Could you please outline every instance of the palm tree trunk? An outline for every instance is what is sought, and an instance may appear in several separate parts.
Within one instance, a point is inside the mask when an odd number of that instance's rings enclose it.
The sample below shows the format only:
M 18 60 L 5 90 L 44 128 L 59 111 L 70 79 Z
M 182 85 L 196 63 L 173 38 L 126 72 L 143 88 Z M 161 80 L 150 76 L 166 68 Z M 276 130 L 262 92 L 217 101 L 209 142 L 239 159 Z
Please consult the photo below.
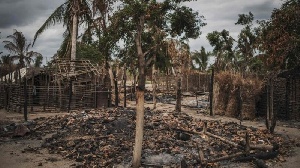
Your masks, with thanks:
M 72 40 L 71 53 L 71 60 L 75 60 L 76 58 L 76 51 L 77 35 L 78 28 L 77 24 L 78 26 L 78 20 L 76 12 L 73 17 L 72 32 L 72 38 L 71 36 Z
M 157 86 L 156 72 L 155 65 L 153 65 L 152 73 L 152 77 L 153 83 L 152 82 L 153 90 L 153 94 L 152 92 L 153 96 L 153 109 L 156 109 L 156 102 L 157 104 L 156 99 L 156 87 L 157 89 L 156 84 Z

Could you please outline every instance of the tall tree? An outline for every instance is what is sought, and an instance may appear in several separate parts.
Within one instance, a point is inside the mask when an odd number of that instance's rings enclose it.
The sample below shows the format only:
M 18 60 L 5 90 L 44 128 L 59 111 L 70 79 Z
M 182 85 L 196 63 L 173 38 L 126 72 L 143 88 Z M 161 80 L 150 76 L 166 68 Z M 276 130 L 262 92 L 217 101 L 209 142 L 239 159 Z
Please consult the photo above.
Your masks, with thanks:
M 27 43 L 26 39 L 22 32 L 20 32 L 16 30 L 15 29 L 13 35 L 6 36 L 13 41 L 3 41 L 4 45 L 4 48 L 8 50 L 11 54 L 13 54 L 14 55 L 10 56 L 12 60 L 18 60 L 19 62 L 18 64 L 19 68 L 22 68 L 26 66 L 27 65 L 29 65 L 32 60 L 32 56 L 33 57 L 41 56 L 41 54 L 37 52 L 29 51 L 28 52 L 30 45 L 31 47 L 31 43 Z
M 215 68 L 216 71 L 223 70 L 230 68 L 232 68 L 233 65 L 232 64 L 234 61 L 234 52 L 232 48 L 233 48 L 234 39 L 229 35 L 229 31 L 228 31 L 224 29 L 220 32 L 216 31 L 211 32 L 213 33 L 208 33 L 207 38 L 211 46 L 213 46 L 213 53 L 214 53 L 216 57 L 215 66 L 214 64 Z
M 238 34 L 237 47 L 237 53 L 241 55 L 243 59 L 241 65 L 242 66 L 241 69 L 244 73 L 244 71 L 248 71 L 251 69 L 252 65 L 253 62 L 253 64 L 257 63 L 256 59 L 253 58 L 256 50 L 257 49 L 256 44 L 257 35 L 255 29 L 252 28 L 252 24 L 254 17 L 252 13 L 250 11 L 249 14 L 239 14 L 239 16 L 238 21 L 234 24 L 238 25 L 242 25 L 245 26 L 241 31 L 239 35 Z
M 167 32 L 174 37 L 182 35 L 182 38 L 197 38 L 200 34 L 200 28 L 203 23 L 197 12 L 193 12 L 189 7 L 179 6 L 180 0 L 172 1 L 156 2 L 155 0 L 145 1 L 139 1 L 123 0 L 120 10 L 114 16 L 115 26 L 115 30 L 125 38 L 125 40 L 134 39 L 138 61 L 138 71 L 139 75 L 138 86 L 136 92 L 137 101 L 136 110 L 137 115 L 136 120 L 136 133 L 134 150 L 133 155 L 133 167 L 136 168 L 140 166 L 142 148 L 144 117 L 144 103 L 145 81 L 145 75 L 146 59 L 149 55 L 150 51 L 154 49 L 156 45 L 148 46 L 144 38 L 147 34 L 148 30 L 150 30 L 150 25 L 155 25 L 166 30 L 169 28 Z M 166 15 L 166 17 L 155 17 L 159 13 L 160 16 Z
M 64 41 L 63 45 L 67 46 L 68 42 L 72 41 L 71 42 L 70 60 L 75 60 L 76 58 L 76 52 L 78 29 L 78 24 L 90 21 L 91 13 L 89 6 L 89 4 L 87 0 L 66 0 L 66 2 L 59 6 L 49 17 L 45 22 L 38 30 L 35 35 L 33 44 L 33 46 L 38 36 L 40 35 L 47 29 L 51 26 L 55 25 L 58 23 L 63 23 L 63 25 L 67 27 L 67 28 L 64 34 Z
M 272 13 L 270 21 L 264 21 L 260 22 L 260 26 L 261 30 L 260 34 L 261 42 L 260 50 L 262 50 L 265 56 L 266 66 L 270 69 L 289 69 L 294 67 L 300 64 L 300 23 L 300 0 L 286 0 L 279 9 L 274 9 Z
M 91 35 L 95 34 L 97 39 L 99 51 L 101 55 L 104 59 L 105 72 L 104 81 L 105 84 L 107 89 L 111 90 L 111 84 L 112 86 L 111 79 L 113 78 L 109 73 L 110 66 L 109 61 L 111 61 L 111 57 L 112 53 L 116 46 L 116 42 L 120 39 L 117 38 L 117 34 L 114 33 L 111 22 L 111 16 L 113 15 L 115 3 L 118 1 L 116 0 L 92 0 L 93 23 L 87 30 L 85 33 L 85 39 L 92 39 Z M 111 101 L 108 103 L 111 104 Z M 111 93 L 110 96 L 108 97 L 111 97 Z

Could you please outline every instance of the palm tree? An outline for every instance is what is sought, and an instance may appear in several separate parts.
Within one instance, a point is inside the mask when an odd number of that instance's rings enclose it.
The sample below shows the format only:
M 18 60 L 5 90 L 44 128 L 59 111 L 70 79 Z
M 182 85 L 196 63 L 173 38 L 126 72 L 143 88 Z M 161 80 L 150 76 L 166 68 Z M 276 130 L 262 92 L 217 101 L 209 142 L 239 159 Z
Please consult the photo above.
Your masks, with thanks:
M 78 26 L 79 24 L 90 20 L 90 16 L 91 12 L 89 6 L 89 4 L 87 0 L 66 0 L 66 2 L 59 6 L 49 17 L 45 22 L 38 30 L 35 35 L 33 44 L 33 46 L 38 36 L 51 26 L 57 25 L 55 24 L 58 23 L 64 23 L 62 24 L 68 28 L 64 34 L 65 39 L 64 42 L 68 42 L 67 38 L 71 38 L 71 57 L 70 55 L 71 60 L 75 60 L 76 58 L 76 46 L 78 31 Z M 64 43 L 61 45 L 65 45 Z
M 202 46 L 200 51 L 196 51 L 192 53 L 192 59 L 195 63 L 195 64 L 199 66 L 198 69 L 201 71 L 205 71 L 207 69 L 209 57 L 210 57 L 210 53 L 205 51 L 205 48 Z M 195 67 L 194 64 L 193 66 Z
M 20 69 L 26 67 L 26 65 L 29 65 L 32 60 L 32 57 L 42 56 L 40 53 L 31 51 L 28 51 L 30 46 L 31 46 L 31 43 L 27 43 L 26 39 L 22 32 L 20 32 L 16 30 L 15 29 L 13 35 L 10 35 L 6 37 L 12 39 L 12 41 L 3 41 L 5 50 L 6 49 L 9 50 L 10 53 L 13 54 L 10 58 L 12 60 L 19 60 L 18 64 L 18 68 Z

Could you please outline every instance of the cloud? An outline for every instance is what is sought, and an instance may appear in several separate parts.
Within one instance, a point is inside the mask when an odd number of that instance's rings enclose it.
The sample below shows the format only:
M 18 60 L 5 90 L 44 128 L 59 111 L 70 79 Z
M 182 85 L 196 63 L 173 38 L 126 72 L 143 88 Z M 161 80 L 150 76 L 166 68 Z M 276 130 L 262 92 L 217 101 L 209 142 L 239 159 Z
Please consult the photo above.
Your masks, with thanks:
M 186 3 L 184 4 L 191 7 L 205 17 L 207 25 L 201 29 L 202 35 L 197 39 L 191 39 L 190 41 L 191 51 L 199 50 L 201 46 L 205 47 L 207 51 L 211 50 L 212 48 L 206 39 L 207 34 L 213 31 L 221 31 L 225 29 L 229 31 L 231 36 L 237 38 L 242 26 L 234 25 L 238 18 L 238 14 L 244 14 L 250 11 L 254 14 L 255 19 L 269 19 L 272 11 L 275 8 L 279 8 L 281 4 L 281 0 L 254 0 L 250 1 L 246 0 L 232 0 L 228 1 L 220 0 L 199 0 Z M 13 33 L 13 29 L 23 32 L 23 33 L 28 41 L 32 41 L 35 33 L 55 9 L 60 5 L 66 1 L 63 0 L 0 0 L 0 28 L 1 36 L 0 51 L 4 51 L 2 41 L 5 40 L 5 37 Z M 62 35 L 65 29 L 60 24 L 45 31 L 37 40 L 35 46 L 31 50 L 39 52 L 49 60 L 55 54 L 62 42 Z
M 251 11 L 254 15 L 255 19 L 269 19 L 273 9 L 275 8 L 279 8 L 281 4 L 281 0 L 254 0 L 250 1 L 246 0 L 232 0 L 228 1 L 220 0 L 210 0 L 206 1 L 195 1 L 188 3 L 184 4 L 191 7 L 205 17 L 205 21 L 207 25 L 201 29 L 202 34 L 199 39 L 194 40 L 190 40 L 191 50 L 199 50 L 202 45 L 208 50 L 213 50 L 206 39 L 207 34 L 213 31 L 221 31 L 225 29 L 229 31 L 231 36 L 236 39 L 239 33 L 242 28 L 243 27 L 239 25 L 235 25 L 238 19 L 238 14 L 247 14 Z
M 60 2 L 62 2 L 61 0 L 57 1 L 41 0 L 1 0 L 0 3 L 0 27 L 3 28 L 8 28 L 12 26 L 24 26 L 29 24 L 33 22 L 40 17 L 51 13 L 57 7 L 58 7 Z
M 45 0 L 0 0 L 0 28 L 1 36 L 0 51 L 4 51 L 4 55 L 9 53 L 3 49 L 3 45 L 2 41 L 9 40 L 5 38 L 9 35 L 13 34 L 13 29 L 15 29 L 22 32 L 26 38 L 28 42 L 32 42 L 35 33 L 55 9 L 65 1 L 63 0 L 57 0 L 53 1 Z M 39 52 L 44 56 L 44 64 L 47 58 L 48 61 L 58 49 L 62 41 L 62 34 L 64 31 L 63 25 L 58 25 L 48 29 L 38 38 L 34 47 L 29 49 L 34 51 Z
M 264 1 L 259 1 L 259 3 L 249 4 L 249 6 L 245 6 L 243 9 L 243 11 L 248 11 L 253 13 L 256 20 L 269 19 L 274 8 L 279 8 L 281 2 L 276 0 L 268 0 Z

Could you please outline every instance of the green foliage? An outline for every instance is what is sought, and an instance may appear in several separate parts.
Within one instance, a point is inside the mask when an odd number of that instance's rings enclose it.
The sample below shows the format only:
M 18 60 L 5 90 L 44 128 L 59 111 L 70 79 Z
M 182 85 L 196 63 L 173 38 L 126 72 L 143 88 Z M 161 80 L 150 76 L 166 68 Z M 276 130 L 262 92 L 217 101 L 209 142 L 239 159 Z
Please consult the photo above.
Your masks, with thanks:
M 60 49 L 58 53 L 60 58 L 61 57 L 65 57 L 70 55 L 71 43 L 70 45 L 71 38 L 73 38 L 77 39 L 77 35 L 76 37 L 71 37 L 72 27 L 72 23 L 74 16 L 78 16 L 79 25 L 91 21 L 91 13 L 89 1 L 85 0 L 66 0 L 66 2 L 61 5 L 57 8 L 55 10 L 46 20 L 40 28 L 39 28 L 34 36 L 33 46 L 35 42 L 40 35 L 50 27 L 60 23 L 63 23 L 64 26 L 66 26 L 66 30 L 64 34 L 64 40 Z
M 41 55 L 37 56 L 34 62 L 34 67 L 41 67 L 43 59 L 43 57 L 44 56 Z
M 213 48 L 213 53 L 216 57 L 216 61 L 214 67 L 215 65 L 216 70 L 223 70 L 234 67 L 233 66 L 232 64 L 233 64 L 235 57 L 235 55 L 233 49 L 233 44 L 235 40 L 229 35 L 229 31 L 228 31 L 224 29 L 220 32 L 216 31 L 211 32 L 213 33 L 208 33 L 207 38 L 211 46 L 215 48 Z
M 169 0 L 161 2 L 157 2 L 153 0 L 147 1 L 130 1 L 124 0 L 119 11 L 116 12 L 112 19 L 112 27 L 116 35 L 125 42 L 126 49 L 127 47 L 133 48 L 128 53 L 132 59 L 130 60 L 137 60 L 131 57 L 137 57 L 135 40 L 137 29 L 139 26 L 141 16 L 144 17 L 144 25 L 143 23 L 144 30 L 141 35 L 142 49 L 145 54 L 145 58 L 148 63 L 153 62 L 161 71 L 171 65 L 169 56 L 167 56 L 167 44 L 164 39 L 169 36 L 176 37 L 181 37 L 182 39 L 197 38 L 201 33 L 200 28 L 206 24 L 203 21 L 203 16 L 199 16 L 199 14 L 186 6 L 180 6 L 180 1 L 171 1 Z M 155 62 L 152 57 L 156 57 Z M 151 63 L 146 65 L 150 67 Z
M 252 25 L 253 19 L 254 19 L 254 15 L 250 12 L 249 11 L 249 15 L 245 14 L 240 14 L 238 15 L 239 17 L 238 21 L 234 24 L 238 25 Z
M 194 11 L 190 8 L 185 6 L 181 6 L 181 7 L 174 8 L 176 9 L 170 14 L 169 15 L 170 19 L 171 31 L 171 35 L 174 37 L 183 35 L 183 39 L 192 38 L 197 38 L 201 34 L 200 29 L 200 27 L 204 26 L 206 24 L 202 22 L 203 16 L 199 16 L 198 12 L 192 12 Z
M 244 25 L 245 27 L 243 28 L 238 36 L 237 44 L 236 49 L 237 49 L 237 53 L 240 54 L 242 59 L 239 65 L 241 66 L 240 69 L 240 70 L 244 71 L 251 70 L 255 70 L 250 67 L 255 66 L 250 63 L 258 64 L 257 63 L 256 61 L 251 61 L 252 59 L 255 60 L 257 60 L 252 57 L 254 57 L 254 53 L 256 49 L 257 51 L 257 34 L 255 29 L 253 27 L 252 29 L 252 24 L 254 17 L 254 15 L 250 12 L 249 11 L 249 15 L 245 14 L 239 14 L 239 18 L 236 24 Z
M 100 51 L 99 52 L 99 47 L 94 43 L 90 44 L 80 43 L 78 43 L 77 52 L 77 58 L 80 59 L 87 59 L 91 61 L 93 63 L 103 63 L 104 59 L 104 57 Z

